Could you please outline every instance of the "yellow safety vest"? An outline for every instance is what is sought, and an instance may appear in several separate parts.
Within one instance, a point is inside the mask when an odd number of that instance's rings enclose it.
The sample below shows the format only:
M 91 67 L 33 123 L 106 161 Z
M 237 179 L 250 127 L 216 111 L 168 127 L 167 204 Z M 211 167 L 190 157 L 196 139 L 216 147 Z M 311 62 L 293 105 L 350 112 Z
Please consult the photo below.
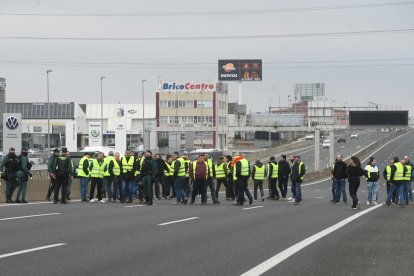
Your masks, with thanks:
M 241 176 L 248 176 L 249 174 L 249 163 L 247 159 L 244 158 L 236 162 L 235 167 L 239 161 L 241 164 Z M 237 180 L 237 178 L 236 173 L 237 175 L 236 168 L 233 173 L 233 180 Z
M 86 177 L 86 178 L 90 176 L 86 174 L 85 173 L 83 169 L 83 164 L 85 160 L 87 160 L 89 159 L 85 156 L 83 156 L 80 160 L 79 162 L 77 174 L 78 177 Z M 88 172 L 89 170 L 89 166 L 88 167 Z M 89 165 L 89 161 L 88 164 Z
M 113 168 L 113 173 L 115 176 L 119 176 L 120 174 L 120 167 L 114 156 L 109 156 L 107 157 L 108 159 L 106 164 L 104 176 L 110 176 L 109 169 L 109 165 L 111 162 L 112 161 L 114 165 Z
M 405 166 L 407 169 L 406 176 L 405 174 L 404 180 L 407 181 L 411 181 L 412 166 L 410 165 L 405 165 Z
M 225 163 L 223 163 L 219 165 L 216 164 L 215 167 L 215 171 L 216 177 L 214 178 L 218 179 L 222 179 L 226 178 L 225 169 Z
M 169 163 L 165 162 L 165 163 L 167 167 L 167 169 L 164 169 L 164 175 L 167 176 L 167 177 L 172 175 L 171 172 L 171 165 Z
M 268 174 L 270 174 L 270 167 L 271 165 L 273 169 L 272 171 L 272 175 L 269 175 L 269 178 L 273 179 L 277 179 L 278 177 L 278 164 L 273 163 L 269 163 L 268 166 Z
M 145 159 L 145 156 L 141 157 L 143 158 L 138 159 L 137 158 L 135 162 L 139 162 L 139 170 L 136 170 L 134 174 L 135 176 L 139 176 L 141 173 L 140 171 L 143 163 Z
M 104 177 L 106 176 L 110 176 L 108 168 L 109 166 L 110 161 L 115 158 L 112 156 L 108 156 L 104 158 L 105 169 L 104 173 Z
M 189 177 L 189 172 L 190 160 L 185 160 L 185 164 L 187 164 L 187 168 L 185 173 L 185 177 Z
M 131 157 L 129 159 L 127 163 L 126 156 L 123 156 L 122 159 L 122 163 L 123 173 L 127 173 L 129 171 L 130 173 L 133 169 L 133 166 L 135 161 L 133 156 L 129 156 Z
M 386 168 L 386 174 L 387 172 L 386 180 L 389 181 L 390 179 L 391 171 L 391 167 L 389 164 Z
M 264 180 L 265 176 L 265 166 L 259 167 L 255 165 L 254 164 L 255 171 L 254 180 Z
M 104 176 L 105 162 L 102 162 L 100 165 L 97 159 L 94 159 L 92 163 L 93 168 L 92 166 L 91 177 L 94 178 L 103 178 Z
M 366 179 L 369 179 L 371 175 L 371 172 L 375 172 L 379 173 L 378 167 L 375 166 L 374 169 L 371 165 L 367 165 L 366 170 L 367 168 L 367 175 Z
M 191 164 L 193 164 L 193 175 L 194 179 L 196 177 L 196 173 L 197 161 L 195 161 Z M 208 179 L 208 164 L 205 162 L 204 162 L 206 166 L 206 179 Z
M 175 166 L 175 162 L 177 162 L 177 160 L 180 164 L 180 166 L 177 176 L 185 176 L 186 172 L 185 171 L 185 160 L 181 157 L 179 158 L 177 158 L 174 163 L 174 167 Z
M 303 164 L 302 160 L 298 165 L 298 175 L 302 174 L 301 173 L 301 168 Z M 303 180 L 303 175 L 301 178 L 300 176 L 300 180 Z
M 396 169 L 394 177 L 394 179 L 392 179 L 396 181 L 400 181 L 404 180 L 404 166 L 399 162 L 395 163 Z
M 208 159 L 207 162 L 208 166 L 210 170 L 210 177 L 213 177 L 213 163 L 211 159 Z

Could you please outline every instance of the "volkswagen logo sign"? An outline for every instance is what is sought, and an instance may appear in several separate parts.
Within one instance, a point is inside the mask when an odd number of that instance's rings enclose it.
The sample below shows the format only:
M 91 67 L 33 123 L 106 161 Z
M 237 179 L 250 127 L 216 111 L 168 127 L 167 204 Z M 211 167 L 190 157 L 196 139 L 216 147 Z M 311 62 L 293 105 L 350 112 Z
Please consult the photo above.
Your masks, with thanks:
M 19 124 L 18 122 L 18 118 L 14 116 L 9 116 L 6 120 L 6 125 L 8 129 L 13 130 L 17 128 Z

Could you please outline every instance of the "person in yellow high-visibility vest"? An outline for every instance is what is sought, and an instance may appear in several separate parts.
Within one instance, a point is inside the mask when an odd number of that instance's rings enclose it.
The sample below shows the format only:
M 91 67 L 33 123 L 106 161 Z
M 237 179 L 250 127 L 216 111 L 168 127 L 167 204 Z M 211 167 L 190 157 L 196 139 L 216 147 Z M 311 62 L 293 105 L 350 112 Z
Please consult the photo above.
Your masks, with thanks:
M 134 190 L 134 187 L 136 187 L 135 177 L 134 179 L 135 168 L 134 163 L 135 161 L 133 156 L 131 156 L 131 152 L 128 148 L 125 152 L 125 155 L 121 158 L 122 170 L 122 184 L 121 203 L 125 203 L 127 195 L 128 199 L 127 203 L 132 203 L 133 201 Z
M 279 166 L 274 156 L 270 156 L 269 162 L 266 168 L 266 171 L 268 178 L 269 195 L 266 199 L 273 200 L 279 200 L 280 196 L 276 186 L 278 179 Z
M 120 199 L 119 194 L 120 196 L 121 190 L 121 166 L 122 166 L 120 158 L 120 153 L 116 152 L 113 159 L 109 161 L 107 170 L 108 170 L 110 177 L 112 177 L 113 188 L 112 191 L 112 202 L 116 202 L 116 198 Z
M 407 167 L 407 171 L 404 181 L 405 179 L 404 188 L 404 192 L 406 203 L 406 205 L 412 204 L 413 200 L 412 185 L 412 178 L 413 166 L 410 161 L 409 156 L 404 156 L 403 158 L 406 169 Z
M 167 156 L 166 159 L 166 163 L 165 161 L 166 168 L 164 169 L 165 183 L 165 192 L 164 197 L 165 199 L 169 199 L 171 195 L 171 191 L 173 187 L 173 173 L 172 158 L 171 156 Z
M 214 182 L 213 177 L 215 173 L 215 168 L 214 163 L 211 158 L 210 160 L 208 153 L 204 154 L 204 159 L 208 166 L 209 166 L 209 170 L 210 172 L 207 180 L 207 184 L 210 189 L 211 199 L 212 197 L 213 204 L 218 204 L 221 202 L 217 199 L 215 190 L 216 191 Z
M 176 204 L 187 204 L 188 200 L 186 196 L 185 187 L 185 177 L 186 165 L 187 165 L 185 161 L 182 157 L 180 157 L 174 160 L 174 187 L 176 195 Z M 174 156 L 179 156 L 179 152 L 174 152 Z
M 95 201 L 94 197 L 95 187 L 97 187 L 97 193 L 98 201 L 104 203 L 102 202 L 106 202 L 102 199 L 102 185 L 104 174 L 105 163 L 104 162 L 104 154 L 99 152 L 97 158 L 93 160 L 90 166 L 91 176 L 91 181 L 90 198 L 89 196 L 90 202 L 95 202 Z
M 265 167 L 261 161 L 257 159 L 256 162 L 253 167 L 252 174 L 252 178 L 254 181 L 254 200 L 257 200 L 257 192 L 258 188 L 259 188 L 261 196 L 261 201 L 264 201 L 264 197 L 263 182 L 266 177 L 266 172 Z
M 227 178 L 228 172 L 227 163 L 224 156 L 221 156 L 218 160 L 214 167 L 214 177 L 216 180 L 216 196 L 217 200 L 219 197 L 219 193 L 222 183 L 226 190 L 226 194 L 228 189 Z
M 292 167 L 291 179 L 292 185 L 292 193 L 293 199 L 290 201 L 294 201 L 294 205 L 299 205 L 299 204 L 302 200 L 301 185 L 303 181 L 303 178 L 305 174 L 306 170 L 304 163 L 300 160 L 300 155 L 294 155 L 294 161 Z
M 400 161 L 398 157 L 394 157 L 394 165 L 391 166 L 391 174 L 390 178 L 391 186 L 390 192 L 388 193 L 386 201 L 386 205 L 389 207 L 390 206 L 392 197 L 395 191 L 396 190 L 399 195 L 401 208 L 405 208 L 405 202 L 403 189 L 404 179 L 407 173 L 407 167 L 405 167 L 405 163 L 403 159 Z
M 243 205 L 244 201 L 244 193 L 248 197 L 250 206 L 253 202 L 253 198 L 248 188 L 248 180 L 250 176 L 251 172 L 249 163 L 247 159 L 242 155 L 239 155 L 236 160 L 234 167 L 233 178 L 237 186 L 237 192 L 238 194 L 236 203 L 233 203 L 233 205 Z

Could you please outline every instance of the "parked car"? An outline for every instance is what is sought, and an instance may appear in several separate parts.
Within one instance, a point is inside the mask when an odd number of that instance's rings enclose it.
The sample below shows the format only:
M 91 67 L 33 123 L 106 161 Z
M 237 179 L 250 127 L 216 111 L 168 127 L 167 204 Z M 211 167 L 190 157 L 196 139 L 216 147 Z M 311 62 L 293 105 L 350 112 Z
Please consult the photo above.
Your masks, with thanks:
M 329 148 L 330 146 L 330 141 L 331 140 L 328 139 L 324 140 L 322 144 L 322 148 Z
M 305 136 L 305 140 L 313 140 L 314 139 L 314 135 L 313 134 L 309 134 Z
M 340 143 L 346 143 L 346 139 L 342 137 L 343 138 L 338 138 L 337 142 Z
M 358 133 L 354 132 L 352 133 L 350 138 L 353 139 L 358 139 Z

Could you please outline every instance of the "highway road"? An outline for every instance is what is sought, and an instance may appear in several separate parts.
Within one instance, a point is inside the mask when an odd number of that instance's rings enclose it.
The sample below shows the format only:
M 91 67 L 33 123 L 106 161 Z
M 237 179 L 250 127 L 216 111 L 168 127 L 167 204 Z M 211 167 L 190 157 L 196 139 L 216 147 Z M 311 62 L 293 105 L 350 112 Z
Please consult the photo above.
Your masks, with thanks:
M 351 210 L 349 205 L 331 205 L 331 180 L 322 180 L 317 182 L 303 184 L 303 202 L 298 206 L 282 201 L 255 202 L 252 206 L 232 206 L 230 202 L 222 200 L 222 205 L 201 206 L 199 201 L 193 206 L 174 205 L 172 200 L 155 201 L 155 206 L 128 205 L 117 203 L 86 203 L 74 202 L 67 205 L 56 205 L 44 202 L 26 205 L 12 205 L 0 204 L 0 262 L 2 275 L 115 275 L 120 274 L 133 275 L 331 275 L 412 275 L 414 267 L 411 251 L 414 243 L 410 237 L 414 223 L 413 208 L 386 207 L 379 205 L 374 207 L 363 205 L 360 211 Z M 395 155 L 412 155 L 414 147 L 414 133 L 409 133 L 383 146 L 384 147 L 373 154 L 379 161 L 382 167 Z M 366 197 L 366 185 L 363 179 L 358 195 L 362 203 Z M 385 199 L 385 187 L 381 179 L 381 200 Z

